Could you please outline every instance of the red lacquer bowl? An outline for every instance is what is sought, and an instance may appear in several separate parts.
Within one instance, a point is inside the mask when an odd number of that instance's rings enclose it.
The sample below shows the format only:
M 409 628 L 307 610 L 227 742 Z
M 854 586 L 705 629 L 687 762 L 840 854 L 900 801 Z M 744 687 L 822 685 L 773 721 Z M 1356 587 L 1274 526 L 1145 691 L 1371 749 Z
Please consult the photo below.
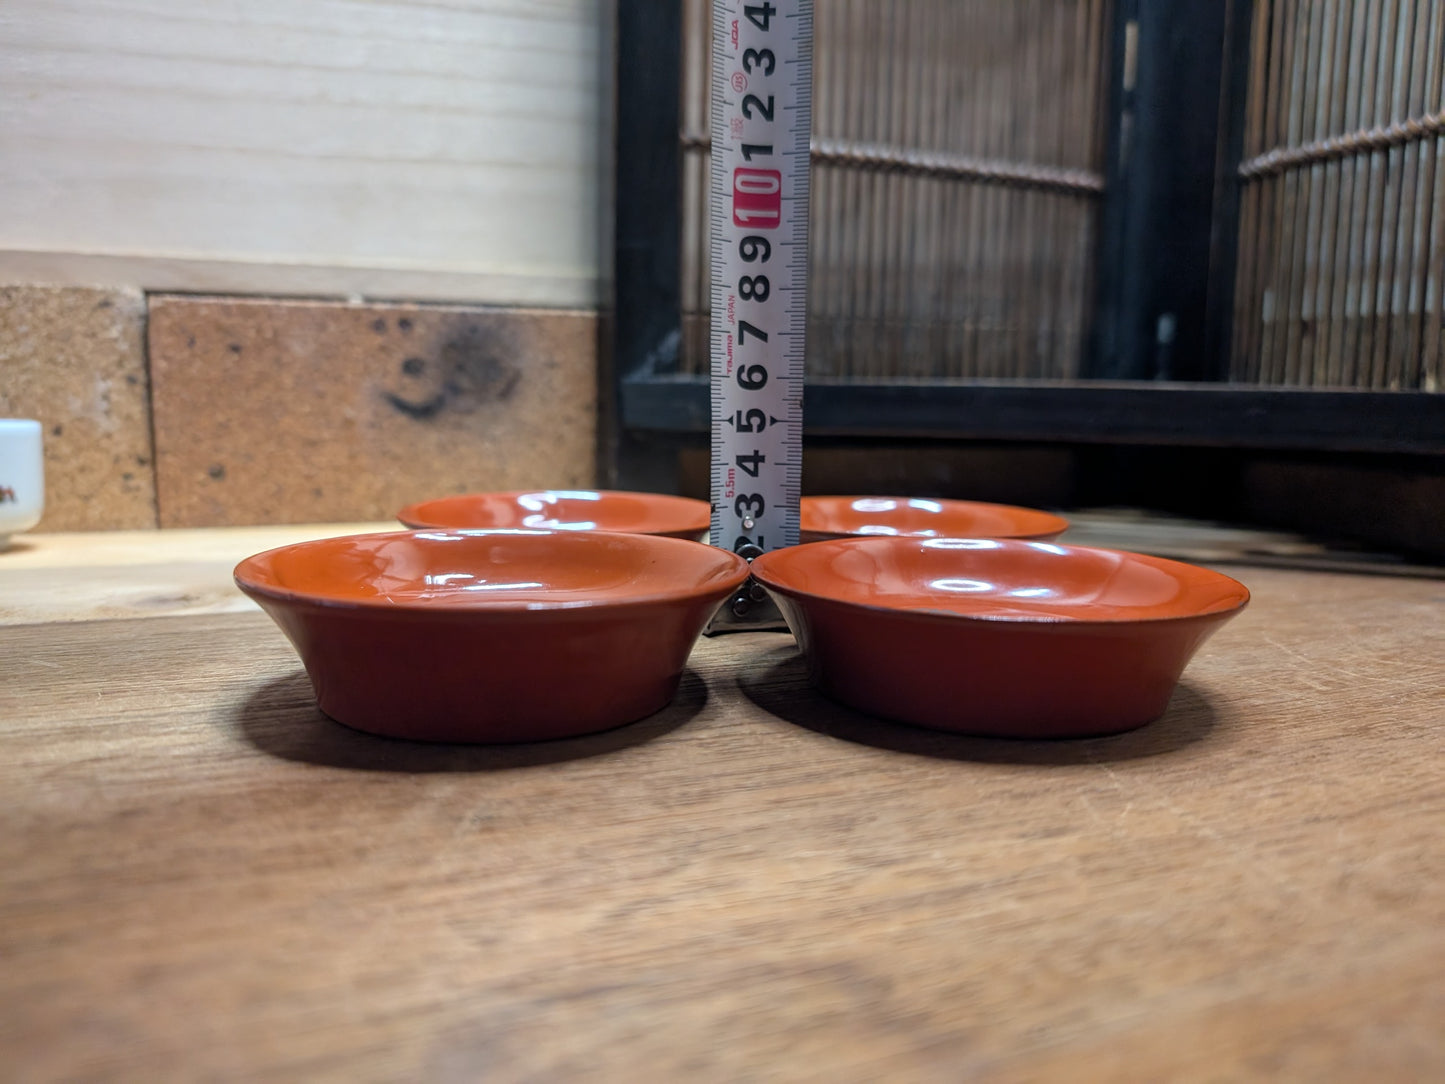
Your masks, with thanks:
M 409 505 L 398 513 L 397 519 L 409 528 L 485 529 L 490 528 L 526 528 L 560 530 L 594 530 L 700 539 L 710 527 L 710 507 L 707 502 L 683 497 L 645 493 L 585 490 L 536 490 L 512 492 L 470 494 L 438 498 Z
M 871 714 L 933 728 L 982 735 L 1035 738 L 1091 736 L 1123 732 L 1161 716 L 1183 669 L 1204 640 L 1246 605 L 1250 594 L 1242 584 L 1219 573 L 1181 563 L 1123 552 L 1014 540 L 879 538 L 827 541 L 765 553 L 752 563 L 752 574 L 771 591 L 805 654 L 813 682 L 827 695 Z
M 236 584 L 271 616 L 291 640 L 309 673 L 322 712 L 352 727 L 389 736 L 437 741 L 514 742 L 565 737 L 614 727 L 645 717 L 666 705 L 675 693 L 690 649 L 720 602 L 747 578 L 747 563 L 736 555 L 691 541 L 638 535 L 516 529 L 496 531 L 421 531 L 352 536 L 302 543 L 252 556 L 235 568 Z
M 832 496 L 802 498 L 800 511 L 801 541 L 808 542 L 841 537 L 900 536 L 980 538 L 1015 538 L 1052 542 L 1069 527 L 1067 519 L 1038 510 L 1006 505 L 966 501 L 898 497 Z

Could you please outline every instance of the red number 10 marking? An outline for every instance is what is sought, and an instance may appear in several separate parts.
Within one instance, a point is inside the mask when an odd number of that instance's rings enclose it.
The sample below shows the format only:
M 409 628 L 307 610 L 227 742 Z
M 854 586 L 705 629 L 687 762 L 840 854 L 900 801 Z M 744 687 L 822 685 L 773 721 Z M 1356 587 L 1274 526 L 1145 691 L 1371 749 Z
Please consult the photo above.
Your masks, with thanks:
M 733 216 L 734 224 L 742 227 L 772 229 L 777 228 L 781 220 L 781 175 L 779 171 L 739 167 L 734 171 L 733 202 Z

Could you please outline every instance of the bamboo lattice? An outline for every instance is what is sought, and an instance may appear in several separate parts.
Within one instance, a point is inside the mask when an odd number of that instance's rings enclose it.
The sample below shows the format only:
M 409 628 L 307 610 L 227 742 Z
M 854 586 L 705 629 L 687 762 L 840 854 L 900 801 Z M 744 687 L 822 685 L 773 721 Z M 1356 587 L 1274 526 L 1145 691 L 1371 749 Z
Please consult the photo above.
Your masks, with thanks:
M 1445 391 L 1442 321 L 1445 312 L 1445 0 L 1256 0 L 1245 133 L 1231 377 L 1252 384 Z
M 808 376 L 813 379 L 1005 377 L 1062 378 L 1077 375 L 1089 328 L 1104 140 L 1109 0 L 816 0 L 814 136 Z M 683 372 L 707 372 L 709 287 L 707 110 L 710 0 L 687 0 L 684 13 L 683 150 Z

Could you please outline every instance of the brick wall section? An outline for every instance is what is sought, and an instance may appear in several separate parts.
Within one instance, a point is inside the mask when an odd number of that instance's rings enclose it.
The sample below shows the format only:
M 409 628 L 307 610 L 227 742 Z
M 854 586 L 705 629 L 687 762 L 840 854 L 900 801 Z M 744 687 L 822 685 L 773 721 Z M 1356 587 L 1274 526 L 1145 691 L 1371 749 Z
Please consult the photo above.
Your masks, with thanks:
M 138 291 L 21 285 L 0 287 L 0 416 L 40 419 L 45 429 L 46 509 L 39 531 L 156 527 L 156 493 L 145 350 L 145 299 Z
M 42 531 L 389 519 L 404 503 L 438 494 L 491 489 L 591 486 L 596 476 L 596 316 L 593 312 L 153 295 L 148 300 L 137 292 L 29 285 L 0 287 L 0 417 L 37 417 L 46 425 L 47 509 Z
M 388 518 L 408 502 L 440 494 L 491 489 L 586 486 L 594 481 L 596 429 L 596 319 L 593 313 L 157 296 L 151 298 L 149 330 L 161 526 L 171 527 Z

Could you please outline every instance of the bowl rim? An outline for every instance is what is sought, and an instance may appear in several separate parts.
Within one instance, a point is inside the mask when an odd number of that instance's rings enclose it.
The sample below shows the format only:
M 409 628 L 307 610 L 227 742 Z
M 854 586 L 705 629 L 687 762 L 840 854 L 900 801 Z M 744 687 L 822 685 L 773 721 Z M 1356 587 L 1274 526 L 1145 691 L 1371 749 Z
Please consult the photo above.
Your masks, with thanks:
M 802 497 L 800 501 L 800 527 L 806 533 L 827 535 L 832 538 L 945 537 L 949 535 L 928 536 L 919 534 L 887 535 L 866 535 L 848 532 L 841 532 L 815 525 L 809 526 L 802 523 L 803 509 L 813 502 L 835 501 L 883 500 L 902 501 L 925 500 L 944 506 L 945 511 L 971 508 L 1021 512 L 1051 520 L 1057 526 L 1024 535 L 990 536 L 1023 541 L 1053 539 L 1066 532 L 1072 525 L 1068 519 L 1054 512 L 1020 505 L 952 498 L 861 494 L 819 494 Z
M 508 528 L 463 528 L 448 524 L 418 518 L 414 514 L 417 509 L 445 501 L 473 501 L 493 498 L 516 499 L 526 495 L 546 493 L 564 494 L 571 493 L 593 493 L 603 499 L 619 497 L 640 498 L 692 513 L 695 517 L 674 527 L 668 527 L 667 531 L 701 531 L 707 529 L 711 520 L 711 505 L 706 501 L 674 494 L 662 494 L 639 491 L 581 488 L 569 489 L 545 487 L 536 487 L 514 490 L 479 491 L 437 496 L 409 503 L 395 514 L 396 519 L 410 529 L 483 530 Z M 612 534 L 623 533 L 646 534 L 651 532 L 607 530 L 598 528 L 598 532 Z M 571 533 L 584 533 L 571 529 L 566 529 Z M 517 528 L 544 530 L 552 528 Z
M 768 577 L 768 565 L 775 562 L 773 555 L 804 547 L 788 547 L 763 554 L 752 563 L 752 575 L 769 589 L 789 597 L 902 618 L 1037 629 L 1046 628 L 1120 627 L 1134 625 L 1151 625 L 1237 615 L 1250 603 L 1252 596 L 1247 586 L 1232 577 L 1207 567 L 1131 551 L 1019 539 L 957 539 L 964 541 L 984 541 L 996 543 L 999 548 L 1046 545 L 1069 552 L 1101 553 L 1126 557 L 1166 571 L 1177 568 L 1203 573 L 1235 586 L 1242 596 L 1236 604 L 1221 608 L 1147 617 L 1083 618 L 1060 615 L 1023 616 L 998 614 L 972 614 L 938 610 L 920 610 L 848 600 L 777 584 Z M 872 545 L 895 546 L 910 544 L 917 545 L 932 540 L 918 536 L 850 536 L 808 544 L 807 549 L 814 550 L 820 546 L 851 547 Z M 761 569 L 756 568 L 759 561 L 764 562 Z
M 748 563 L 738 555 L 688 539 L 623 532 L 564 530 L 529 528 L 422 528 L 405 530 L 332 536 L 284 545 L 253 554 L 239 562 L 232 571 L 235 584 L 245 595 L 274 602 L 335 610 L 414 615 L 451 619 L 495 615 L 592 612 L 668 603 L 681 603 L 704 599 L 714 594 L 724 596 L 742 584 L 748 576 Z M 630 595 L 624 598 L 596 599 L 581 598 L 546 602 L 491 597 L 442 605 L 420 600 L 396 601 L 372 598 L 340 598 L 257 581 L 253 573 L 279 554 L 305 548 L 317 548 L 343 541 L 365 541 L 411 538 L 440 533 L 470 537 L 510 536 L 558 537 L 568 539 L 601 538 L 615 544 L 619 539 L 638 548 L 703 547 L 733 559 L 735 566 L 729 579 L 704 587 Z

